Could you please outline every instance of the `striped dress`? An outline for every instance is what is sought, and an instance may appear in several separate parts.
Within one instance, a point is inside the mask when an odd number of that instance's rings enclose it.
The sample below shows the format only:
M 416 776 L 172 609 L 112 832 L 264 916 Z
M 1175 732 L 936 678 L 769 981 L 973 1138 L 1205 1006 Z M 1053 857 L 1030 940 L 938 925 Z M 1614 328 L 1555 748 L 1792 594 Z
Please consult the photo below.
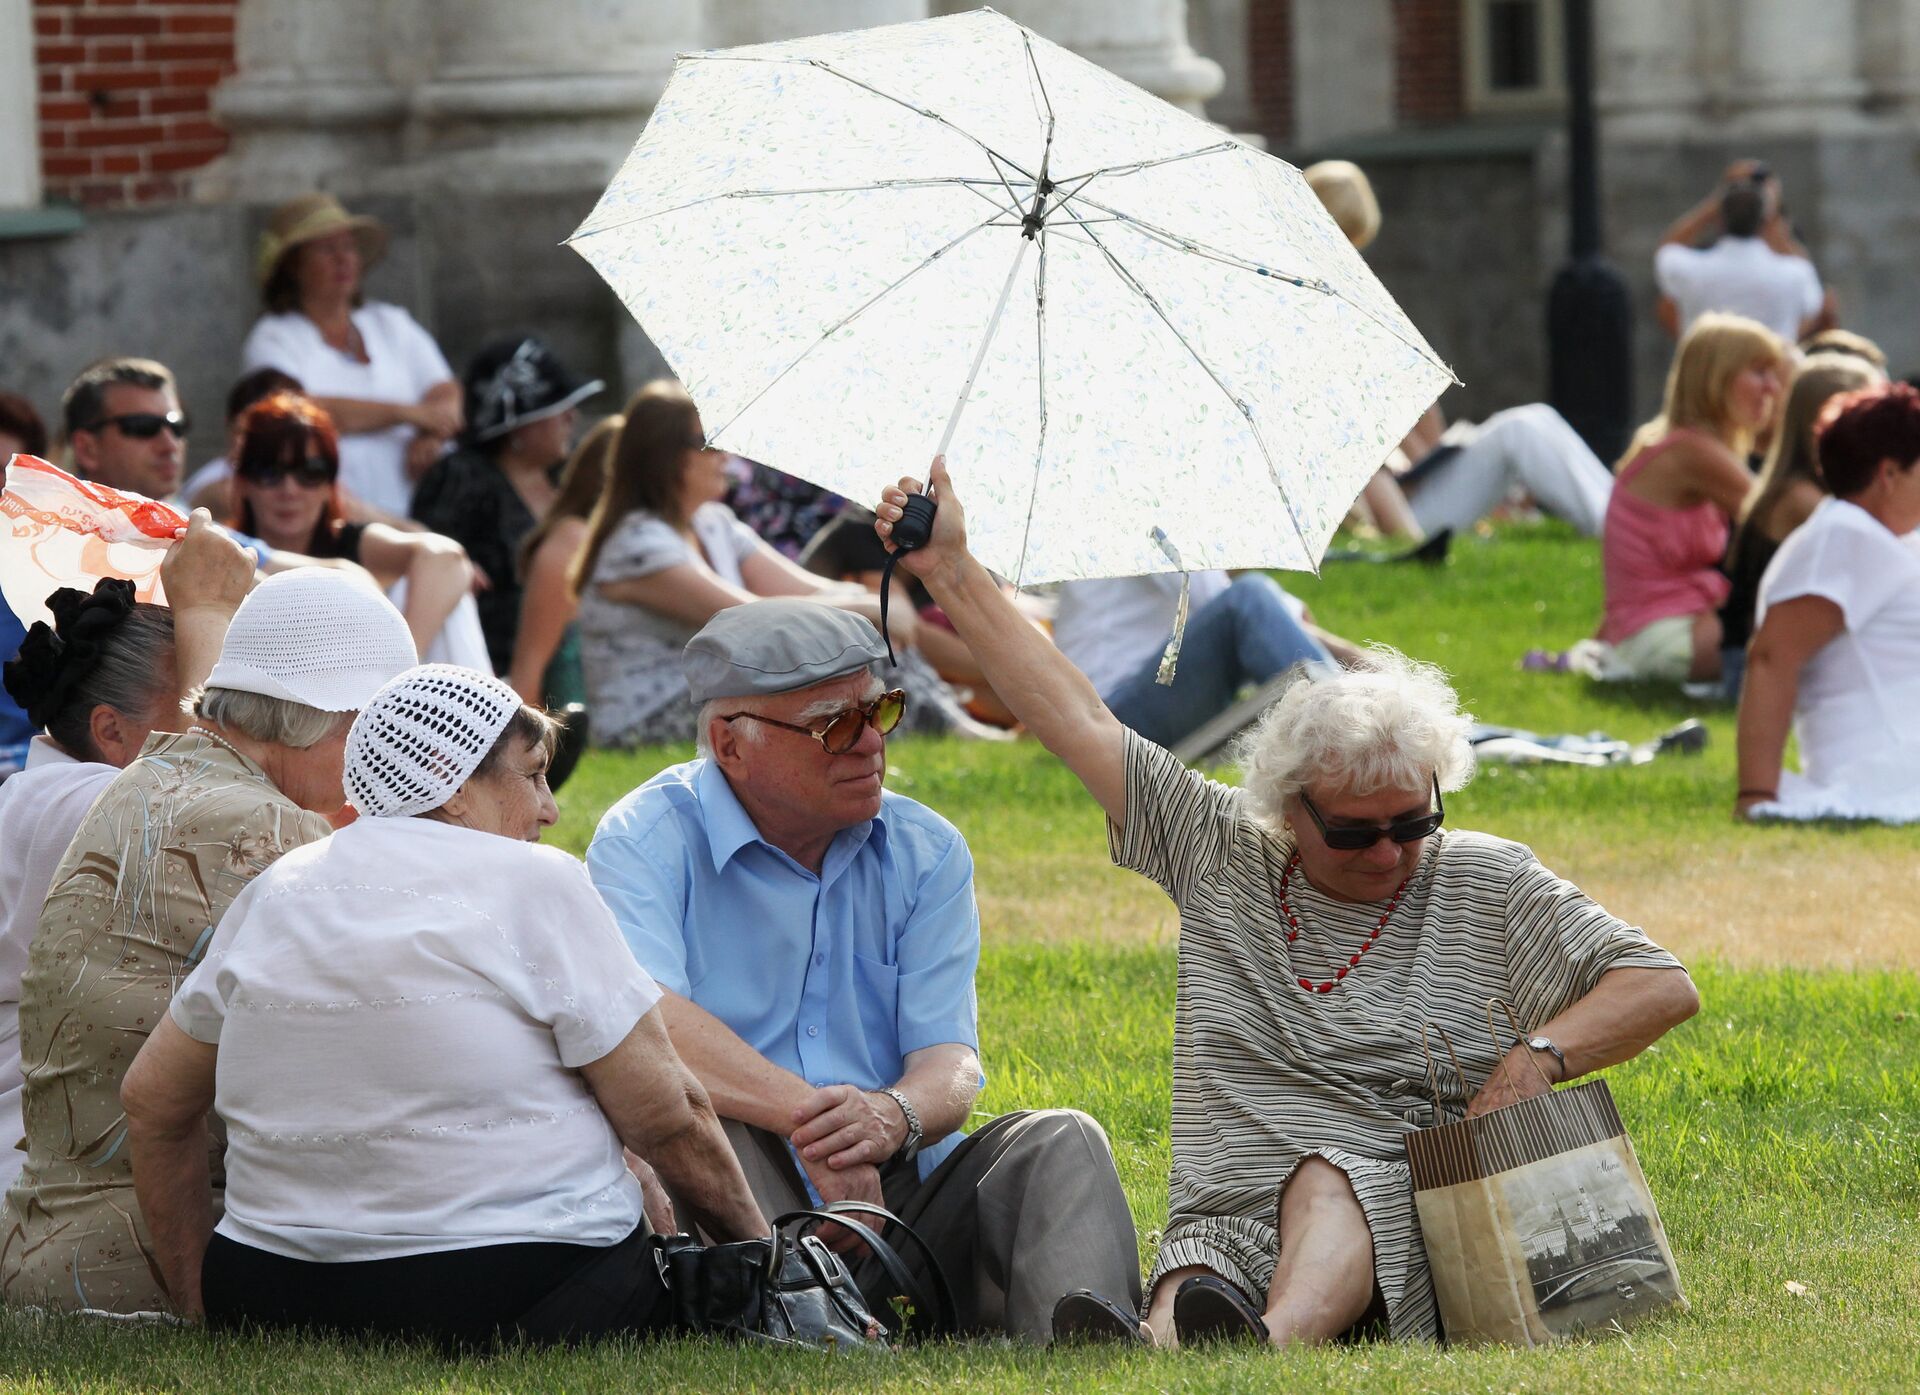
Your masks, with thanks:
M 1437 1122 L 1419 1030 L 1423 1022 L 1446 1032 L 1469 1079 L 1459 1080 L 1435 1037 L 1439 1098 L 1455 1118 L 1512 1044 L 1512 1031 L 1497 1008 L 1498 1040 L 1488 1031 L 1488 1005 L 1507 1002 L 1524 1028 L 1534 1029 L 1576 1002 L 1612 967 L 1678 968 L 1679 961 L 1547 870 L 1522 845 L 1471 832 L 1445 831 L 1428 839 L 1414 876 L 1377 945 L 1330 994 L 1304 994 L 1296 980 L 1329 978 L 1377 924 L 1381 905 L 1336 902 L 1295 876 L 1287 892 L 1301 931 L 1290 946 L 1277 906 L 1277 888 L 1293 846 L 1252 821 L 1241 792 L 1205 778 L 1130 731 L 1126 738 L 1126 821 L 1109 831 L 1112 860 L 1160 884 L 1180 910 L 1169 1219 L 1148 1287 L 1170 1270 L 1199 1264 L 1229 1279 L 1261 1304 L 1277 1263 L 1279 1190 L 1304 1158 L 1319 1155 L 1347 1174 L 1373 1233 L 1376 1282 L 1394 1337 L 1436 1337 L 1437 1316 L 1405 1158 L 1404 1134 Z

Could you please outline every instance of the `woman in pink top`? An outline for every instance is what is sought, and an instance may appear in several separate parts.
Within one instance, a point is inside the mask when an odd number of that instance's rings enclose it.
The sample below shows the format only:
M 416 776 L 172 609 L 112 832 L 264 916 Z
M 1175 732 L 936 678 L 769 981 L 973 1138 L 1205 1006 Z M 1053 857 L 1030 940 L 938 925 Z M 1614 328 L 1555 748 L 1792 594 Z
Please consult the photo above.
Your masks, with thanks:
M 1737 512 L 1753 483 L 1745 458 L 1776 413 L 1789 363 L 1789 347 L 1755 320 L 1710 313 L 1697 319 L 1676 351 L 1660 415 L 1639 429 L 1618 469 L 1603 529 L 1605 608 L 1596 642 L 1581 646 L 1579 665 L 1600 678 L 1674 681 L 1715 679 L 1720 674 L 1720 609 L 1729 585 L 1719 568 Z

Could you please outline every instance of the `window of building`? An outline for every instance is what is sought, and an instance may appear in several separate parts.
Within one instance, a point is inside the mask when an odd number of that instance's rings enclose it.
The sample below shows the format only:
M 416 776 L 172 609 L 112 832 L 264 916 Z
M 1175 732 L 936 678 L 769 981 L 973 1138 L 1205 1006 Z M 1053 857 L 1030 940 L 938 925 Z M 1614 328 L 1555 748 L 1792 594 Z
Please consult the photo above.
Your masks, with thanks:
M 1466 107 L 1474 114 L 1522 113 L 1552 111 L 1564 103 L 1564 56 L 1560 0 L 1464 0 Z

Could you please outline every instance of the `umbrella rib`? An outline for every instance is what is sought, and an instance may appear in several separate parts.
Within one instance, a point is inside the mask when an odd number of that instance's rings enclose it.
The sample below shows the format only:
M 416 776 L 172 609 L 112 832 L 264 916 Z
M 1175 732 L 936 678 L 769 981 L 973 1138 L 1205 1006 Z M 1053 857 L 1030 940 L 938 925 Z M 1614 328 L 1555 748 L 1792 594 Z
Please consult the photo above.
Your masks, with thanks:
M 721 52 L 687 55 L 680 61 L 709 61 L 754 62 L 777 64 L 802 64 L 813 67 L 944 126 L 992 157 L 1001 160 L 1032 182 L 1032 177 L 1016 162 L 1008 159 L 981 140 L 939 114 L 843 72 L 822 59 L 787 57 L 750 57 Z
M 1100 211 L 1138 230 L 1144 235 L 1173 249 L 1194 255 L 1237 269 L 1251 271 L 1260 276 L 1324 294 L 1337 299 L 1372 322 L 1457 381 L 1450 368 L 1426 348 L 1408 338 L 1400 329 L 1320 277 L 1306 277 L 1273 269 L 1221 249 L 1147 222 L 1092 199 L 1076 196 L 1075 201 Z
M 1033 522 L 1044 464 L 1048 420 L 1045 339 L 1045 313 L 1048 228 L 1043 223 L 1036 236 L 1038 255 L 1036 278 L 1036 372 L 1038 396 L 1038 421 L 1034 473 L 1014 584 L 1017 592 L 1022 587 Z
M 1313 570 L 1318 573 L 1317 560 L 1287 490 L 1280 478 L 1277 466 L 1260 430 L 1250 405 L 1233 391 L 1174 322 L 1159 302 L 1130 269 L 1126 267 L 1093 229 L 1081 225 L 1116 275 L 1146 303 L 1192 358 L 1241 414 L 1263 456 L 1270 478 L 1293 526 L 1303 552 Z M 1079 224 L 1079 214 L 1069 207 L 1067 211 Z
M 819 346 L 882 299 L 977 233 L 993 225 L 994 220 L 1018 207 L 1018 202 L 1009 207 L 997 207 L 993 216 L 972 226 L 927 256 L 824 331 L 746 403 L 722 424 L 708 433 L 708 441 L 715 440 L 750 410 Z
M 917 189 L 956 185 L 978 194 L 975 185 L 990 185 L 997 182 L 1003 188 L 1007 187 L 1004 179 L 994 181 L 972 176 L 953 176 L 882 180 L 867 184 L 780 189 L 731 190 L 694 199 L 681 204 L 594 227 L 591 231 L 575 234 L 567 239 L 565 245 L 604 233 L 722 200 L 772 198 L 855 192 L 884 192 L 900 189 Z M 1009 188 L 1007 193 L 1017 204 L 1022 199 Z
M 1224 140 L 1213 145 L 1150 160 L 1143 160 L 1108 166 L 1082 172 L 1062 179 L 1061 184 L 1076 182 L 1082 185 L 1096 178 L 1129 175 L 1151 168 L 1245 147 L 1238 141 Z

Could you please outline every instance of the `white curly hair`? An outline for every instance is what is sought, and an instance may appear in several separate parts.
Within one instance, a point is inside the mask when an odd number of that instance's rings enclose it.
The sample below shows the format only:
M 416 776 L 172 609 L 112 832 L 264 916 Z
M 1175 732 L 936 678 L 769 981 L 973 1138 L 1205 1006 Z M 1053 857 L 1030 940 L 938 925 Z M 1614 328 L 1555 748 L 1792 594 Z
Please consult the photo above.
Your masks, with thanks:
M 1436 775 L 1443 791 L 1459 790 L 1471 777 L 1476 762 L 1468 736 L 1472 723 L 1443 671 L 1382 644 L 1367 647 L 1368 666 L 1295 682 L 1239 742 L 1234 753 L 1243 772 L 1252 817 L 1274 830 L 1284 823 L 1284 802 L 1308 784 L 1332 784 L 1364 797 L 1383 789 L 1416 789 Z

